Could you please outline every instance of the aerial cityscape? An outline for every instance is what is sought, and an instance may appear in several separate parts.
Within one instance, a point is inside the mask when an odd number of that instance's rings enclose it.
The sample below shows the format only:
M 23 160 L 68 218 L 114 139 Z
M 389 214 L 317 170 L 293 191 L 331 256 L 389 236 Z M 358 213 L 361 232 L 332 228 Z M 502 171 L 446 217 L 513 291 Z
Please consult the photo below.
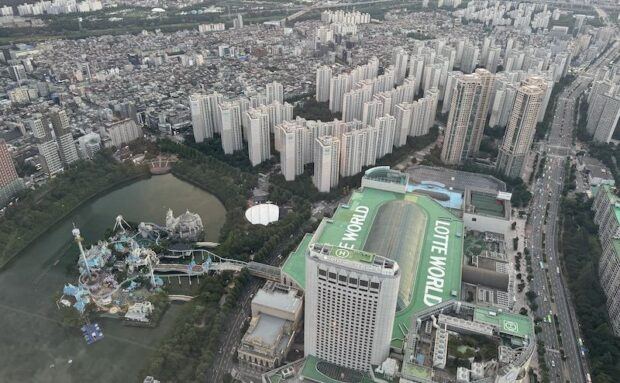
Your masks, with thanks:
M 620 383 L 620 2 L 611 0 L 228 0 L 7 0 L 0 2 L 0 314 L 0 382 L 283 383 Z

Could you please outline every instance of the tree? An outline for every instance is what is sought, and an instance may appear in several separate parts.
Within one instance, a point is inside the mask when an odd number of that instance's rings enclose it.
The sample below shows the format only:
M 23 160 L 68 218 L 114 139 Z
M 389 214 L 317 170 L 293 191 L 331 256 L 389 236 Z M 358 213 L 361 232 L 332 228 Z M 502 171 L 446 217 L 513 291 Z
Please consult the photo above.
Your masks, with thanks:
M 515 252 L 518 248 L 518 244 L 519 240 L 518 237 L 514 237 L 513 240 L 513 250 L 515 250 Z
M 341 113 L 333 113 L 330 111 L 328 102 L 318 102 L 314 97 L 309 97 L 296 103 L 293 111 L 294 117 L 298 116 L 310 120 L 317 120 L 325 122 L 332 121 L 337 118 L 341 118 Z
M 116 162 L 109 151 L 105 150 L 97 154 L 93 160 L 82 160 L 75 163 L 67 170 L 61 173 L 44 185 L 34 190 L 25 191 L 19 201 L 6 209 L 4 216 L 0 218 L 0 267 L 6 263 L 32 241 L 36 240 L 38 236 L 88 199 L 121 184 L 130 180 L 148 176 L 148 169 L 145 167 Z

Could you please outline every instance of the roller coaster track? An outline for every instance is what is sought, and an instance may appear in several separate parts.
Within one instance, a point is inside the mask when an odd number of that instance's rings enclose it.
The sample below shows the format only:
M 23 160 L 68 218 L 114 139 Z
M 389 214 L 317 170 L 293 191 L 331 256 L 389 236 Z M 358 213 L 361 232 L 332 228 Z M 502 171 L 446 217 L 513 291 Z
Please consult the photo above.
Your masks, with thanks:
M 203 263 L 197 263 L 193 261 L 189 264 L 179 263 L 160 263 L 153 269 L 157 273 L 165 273 L 166 276 L 200 276 L 211 271 L 215 272 L 226 271 L 240 271 L 245 268 L 253 275 L 262 278 L 278 281 L 280 280 L 280 269 L 276 267 L 256 262 L 245 262 L 233 259 L 224 258 L 208 250 L 202 249 L 192 249 L 190 250 L 169 250 L 170 253 L 169 258 L 180 258 L 191 257 L 192 260 L 198 259 L 202 259 Z

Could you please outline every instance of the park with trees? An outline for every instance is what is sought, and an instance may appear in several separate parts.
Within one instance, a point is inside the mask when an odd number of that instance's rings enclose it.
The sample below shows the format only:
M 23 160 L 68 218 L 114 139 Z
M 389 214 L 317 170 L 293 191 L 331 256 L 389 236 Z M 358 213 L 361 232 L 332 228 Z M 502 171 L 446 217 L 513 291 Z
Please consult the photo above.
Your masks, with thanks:
M 50 228 L 88 200 L 143 177 L 150 177 L 148 167 L 116 162 L 109 151 L 104 151 L 97 154 L 93 160 L 81 160 L 75 163 L 68 169 L 37 189 L 24 191 L 20 197 L 12 205 L 7 207 L 4 214 L 0 219 L 0 253 L 0 269 Z

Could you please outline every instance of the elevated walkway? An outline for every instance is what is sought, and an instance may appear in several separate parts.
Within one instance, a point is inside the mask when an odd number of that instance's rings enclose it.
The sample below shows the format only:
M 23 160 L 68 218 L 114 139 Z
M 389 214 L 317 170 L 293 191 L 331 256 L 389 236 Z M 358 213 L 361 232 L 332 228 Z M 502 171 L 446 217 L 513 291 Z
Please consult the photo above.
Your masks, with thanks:
M 281 278 L 281 269 L 278 267 L 264 264 L 256 262 L 249 262 L 247 265 L 248 271 L 254 276 L 265 279 L 274 281 L 279 282 Z
M 200 276 L 211 271 L 215 272 L 230 271 L 238 272 L 245 268 L 247 268 L 251 275 L 261 278 L 278 282 L 280 281 L 281 271 L 279 267 L 264 264 L 256 262 L 245 262 L 233 259 L 223 258 L 208 250 L 204 249 L 197 249 L 177 250 L 169 249 L 170 254 L 162 258 L 175 259 L 190 258 L 193 260 L 189 263 L 160 263 L 154 269 L 155 272 L 164 274 L 167 276 Z M 197 260 L 203 263 L 196 263 Z

